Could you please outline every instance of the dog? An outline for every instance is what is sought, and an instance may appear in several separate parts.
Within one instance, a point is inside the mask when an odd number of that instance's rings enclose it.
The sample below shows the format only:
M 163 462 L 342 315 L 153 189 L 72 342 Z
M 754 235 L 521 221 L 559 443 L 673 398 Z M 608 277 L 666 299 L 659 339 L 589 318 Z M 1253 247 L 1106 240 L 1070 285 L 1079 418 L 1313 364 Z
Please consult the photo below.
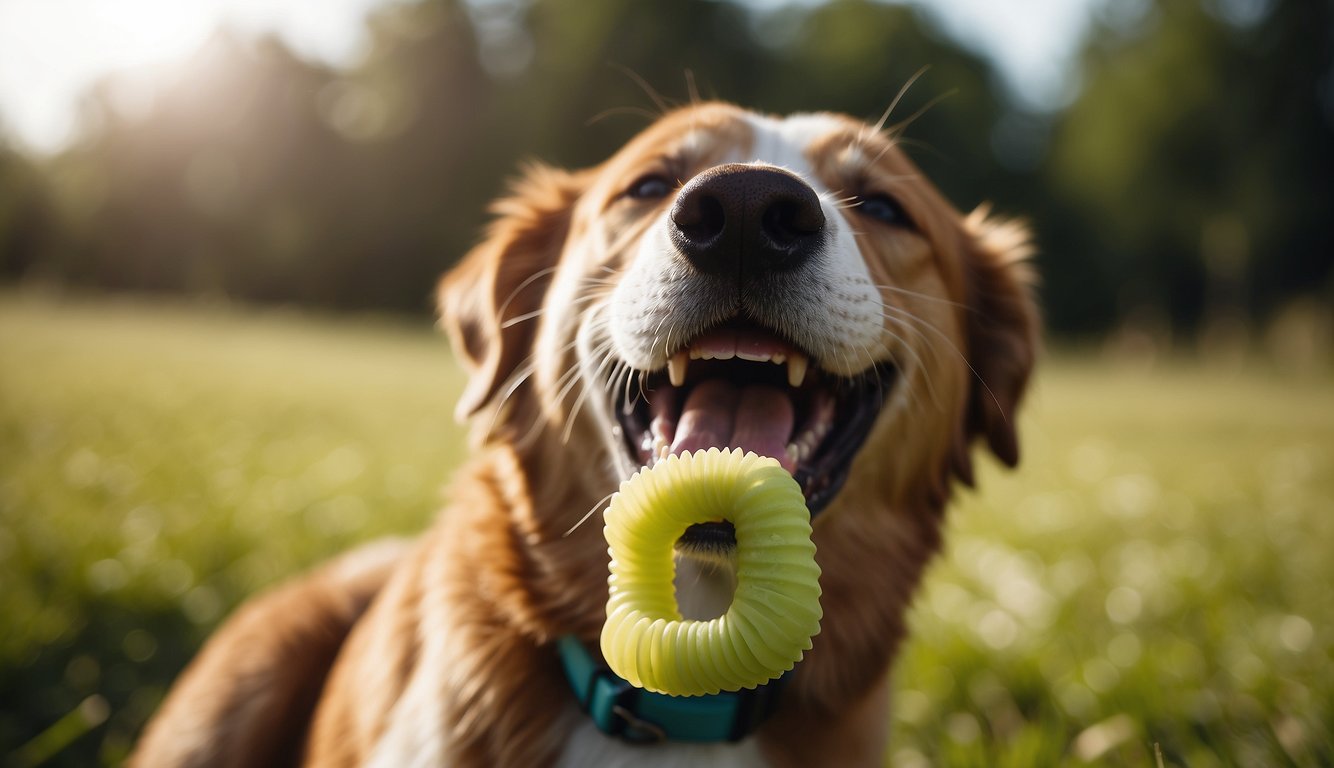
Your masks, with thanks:
M 881 765 L 889 734 L 889 671 L 905 633 L 905 613 L 925 566 L 940 547 L 943 512 L 955 483 L 973 484 L 972 445 L 978 437 L 1007 466 L 1019 461 L 1015 414 L 1035 362 L 1039 324 L 1025 228 L 981 210 L 962 216 L 911 164 L 892 131 L 832 113 L 767 116 L 723 103 L 696 103 L 665 114 L 601 165 L 575 173 L 533 164 L 499 203 L 486 237 L 438 285 L 440 321 L 469 376 L 456 413 L 470 424 L 471 459 L 459 473 L 439 523 L 419 540 L 370 544 L 243 606 L 208 643 L 168 696 L 137 747 L 137 766 L 317 765 L 326 766 Z M 810 652 L 778 683 L 736 694 L 737 720 L 719 740 L 679 739 L 629 704 L 640 696 L 601 667 L 597 638 L 606 613 L 608 554 L 597 513 L 621 481 L 664 456 L 714 446 L 737 447 L 777 458 L 799 483 L 812 513 L 824 617 Z M 733 532 L 726 522 L 690 527 L 676 544 L 678 602 L 687 619 L 718 616 L 730 601 Z M 623 706 L 592 712 L 601 685 Z

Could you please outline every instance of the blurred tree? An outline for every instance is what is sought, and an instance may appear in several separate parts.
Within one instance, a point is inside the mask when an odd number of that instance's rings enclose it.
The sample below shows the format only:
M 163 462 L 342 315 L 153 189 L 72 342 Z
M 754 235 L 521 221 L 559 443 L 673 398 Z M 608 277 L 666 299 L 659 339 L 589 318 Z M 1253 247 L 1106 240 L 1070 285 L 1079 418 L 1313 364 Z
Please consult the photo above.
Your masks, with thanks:
M 494 141 L 494 125 L 485 119 L 492 90 L 481 69 L 473 30 L 463 9 L 452 0 L 432 0 L 417 4 L 390 4 L 371 19 L 372 45 L 369 56 L 320 95 L 324 115 L 346 141 L 337 151 L 345 156 L 347 176 L 331 181 L 340 189 L 311 192 L 339 198 L 335 209 L 327 211 L 321 225 L 334 227 L 328 247 L 337 255 L 338 272 L 329 276 L 328 303 L 338 306 L 373 307 L 427 311 L 437 275 L 473 241 L 484 200 L 476 193 L 480 159 L 489 156 L 485 148 Z
M 458 171 L 484 127 L 475 118 L 482 95 L 467 20 L 450 1 L 389 6 L 372 21 L 372 48 L 363 65 L 344 75 L 301 60 L 273 38 L 250 42 L 224 30 L 215 36 L 171 82 L 158 87 L 150 109 L 141 115 L 123 115 L 112 82 L 103 83 L 85 103 L 86 140 L 49 162 L 47 172 L 61 215 L 47 270 L 70 282 L 144 291 L 178 291 L 349 308 L 390 307 L 423 311 L 445 253 L 462 249 L 475 222 Z
M 22 274 L 30 271 L 37 261 L 42 239 L 52 228 L 50 202 L 44 193 L 39 172 L 28 159 L 10 149 L 0 141 L 0 276 Z
M 260 298 L 283 294 L 297 300 L 311 299 L 295 258 L 307 246 L 318 223 L 309 213 L 330 181 L 315 184 L 311 174 L 323 174 L 337 155 L 328 151 L 331 134 L 318 120 L 314 98 L 332 74 L 298 60 L 271 39 L 251 44 L 226 31 L 216 34 L 170 82 L 157 85 L 150 108 L 141 115 L 126 115 L 119 109 L 113 82 L 102 83 L 84 104 L 85 140 L 51 161 L 49 177 L 62 214 L 62 228 L 71 242 L 59 271 L 71 282 L 135 290 L 230 294 Z
M 1084 87 L 1077 101 L 1057 120 L 1050 169 L 1053 189 L 1069 203 L 1060 262 L 1047 276 L 1054 286 L 1069 283 L 1083 264 L 1106 279 L 1094 292 L 1111 291 L 1117 317 L 1148 307 L 1167 313 L 1174 327 L 1191 335 L 1211 315 L 1248 311 L 1258 320 L 1296 293 L 1330 296 L 1334 240 L 1334 5 L 1306 0 L 1158 0 L 1130 18 L 1105 19 L 1092 37 L 1084 60 Z M 1048 311 L 1058 327 L 1086 322 L 1087 292 L 1052 293 L 1047 298 Z

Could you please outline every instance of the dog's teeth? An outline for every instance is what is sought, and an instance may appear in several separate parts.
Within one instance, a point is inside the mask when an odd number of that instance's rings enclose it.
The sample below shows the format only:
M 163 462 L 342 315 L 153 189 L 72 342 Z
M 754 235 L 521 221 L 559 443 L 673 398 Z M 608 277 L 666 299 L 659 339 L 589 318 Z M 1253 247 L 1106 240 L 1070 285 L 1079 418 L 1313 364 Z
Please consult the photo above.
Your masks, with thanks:
M 808 366 L 808 358 L 803 354 L 799 352 L 794 352 L 787 360 L 788 383 L 792 388 L 800 387 L 804 381 Z
M 671 385 L 677 387 L 681 387 L 685 384 L 688 362 L 688 356 L 683 352 L 678 352 L 669 359 L 668 364 L 668 372 Z
M 735 356 L 750 362 L 764 362 L 770 360 L 770 356 L 765 353 L 752 353 L 740 351 L 736 351 Z
M 789 443 L 786 447 L 786 455 L 792 465 L 797 466 L 800 462 L 800 452 L 796 443 Z

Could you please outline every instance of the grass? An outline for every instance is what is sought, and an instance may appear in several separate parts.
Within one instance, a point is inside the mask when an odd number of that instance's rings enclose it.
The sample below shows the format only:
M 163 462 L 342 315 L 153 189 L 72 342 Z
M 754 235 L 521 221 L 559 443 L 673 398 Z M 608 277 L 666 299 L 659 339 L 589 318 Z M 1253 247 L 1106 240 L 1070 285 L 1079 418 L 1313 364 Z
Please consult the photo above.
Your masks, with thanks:
M 1026 461 L 1016 474 L 985 465 L 979 493 L 962 492 L 950 515 L 947 553 L 934 566 L 912 613 L 913 637 L 896 669 L 896 702 L 889 762 L 897 766 L 1159 765 L 1214 765 L 1331 765 L 1334 759 L 1334 382 L 1327 373 L 1290 376 L 1258 365 L 1228 370 L 1178 360 L 1152 367 L 1115 366 L 1093 356 L 1057 356 L 1045 362 L 1021 425 Z M 464 440 L 449 414 L 461 381 L 442 340 L 423 322 L 339 319 L 109 300 L 56 300 L 0 293 L 0 764 L 118 764 L 175 674 L 219 620 L 245 596 L 359 540 L 427 526 Z

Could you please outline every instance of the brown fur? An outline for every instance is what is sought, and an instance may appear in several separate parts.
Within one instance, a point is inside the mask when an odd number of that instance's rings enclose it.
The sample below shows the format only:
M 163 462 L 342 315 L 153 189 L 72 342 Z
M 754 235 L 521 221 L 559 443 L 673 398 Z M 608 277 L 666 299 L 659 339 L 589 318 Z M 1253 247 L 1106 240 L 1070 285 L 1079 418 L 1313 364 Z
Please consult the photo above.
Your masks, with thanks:
M 554 762 L 577 716 L 551 643 L 571 632 L 596 649 L 606 598 L 606 549 L 598 523 L 572 526 L 615 487 L 592 419 L 575 417 L 559 386 L 575 355 L 559 322 L 581 307 L 547 306 L 548 291 L 561 274 L 616 275 L 647 225 L 613 201 L 653 154 L 691 130 L 704 130 L 721 146 L 747 141 L 737 109 L 703 104 L 668 115 L 599 168 L 573 174 L 535 166 L 500 204 L 487 237 L 440 284 L 442 323 L 471 377 L 458 414 L 472 418 L 475 456 L 461 472 L 439 524 L 409 550 L 347 578 L 335 563 L 243 608 L 211 642 L 187 671 L 141 742 L 134 765 L 277 765 L 301 758 L 311 766 L 360 765 L 407 714 L 394 708 L 404 697 L 432 704 L 421 716 L 426 738 L 440 738 L 448 765 L 531 766 Z M 875 177 L 894 190 L 917 230 L 864 235 L 857 240 L 875 283 L 904 290 L 881 290 L 890 315 L 909 319 L 897 336 L 921 364 L 907 382 L 912 407 L 883 417 L 854 463 L 846 488 L 813 527 L 822 573 L 823 627 L 771 721 L 758 734 L 763 753 L 774 765 L 880 765 L 888 719 L 888 670 L 904 635 L 904 614 L 925 566 L 940 546 L 942 513 L 952 475 L 973 482 L 969 445 L 977 435 L 1008 465 L 1019 460 L 1014 415 L 1033 363 L 1037 329 L 1022 229 L 956 213 L 887 138 L 847 118 L 846 131 L 809 150 L 816 173 L 831 190 L 850 185 L 849 174 Z M 516 321 L 547 307 L 541 320 Z

